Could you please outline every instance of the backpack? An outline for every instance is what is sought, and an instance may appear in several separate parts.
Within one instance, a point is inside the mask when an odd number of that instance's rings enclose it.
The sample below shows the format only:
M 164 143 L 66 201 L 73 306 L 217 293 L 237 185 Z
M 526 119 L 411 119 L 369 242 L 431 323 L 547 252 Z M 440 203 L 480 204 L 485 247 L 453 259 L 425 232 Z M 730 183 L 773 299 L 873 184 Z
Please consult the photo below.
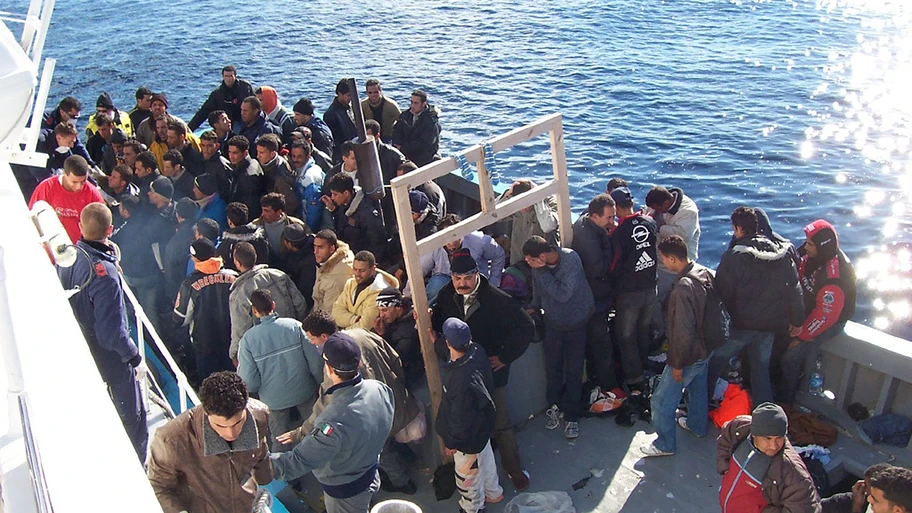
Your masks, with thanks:
M 707 353 L 710 353 L 725 344 L 728 340 L 730 334 L 731 320 L 729 313 L 718 295 L 714 285 L 714 278 L 707 284 L 691 272 L 687 276 L 702 286 L 706 294 L 706 298 L 703 319 L 699 319 L 697 325 L 698 332 L 703 338 Z

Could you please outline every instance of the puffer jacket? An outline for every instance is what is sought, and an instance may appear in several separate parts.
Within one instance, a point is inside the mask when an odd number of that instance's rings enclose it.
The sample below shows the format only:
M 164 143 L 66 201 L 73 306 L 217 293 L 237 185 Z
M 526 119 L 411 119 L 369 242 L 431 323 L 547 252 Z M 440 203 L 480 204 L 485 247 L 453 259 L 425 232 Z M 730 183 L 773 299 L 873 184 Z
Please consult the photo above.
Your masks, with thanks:
M 332 307 L 332 315 L 338 325 L 342 328 L 356 328 L 371 329 L 375 321 L 379 315 L 379 311 L 376 305 L 376 298 L 380 291 L 388 287 L 399 288 L 399 282 L 395 277 L 382 270 L 378 269 L 371 284 L 355 297 L 358 284 L 353 277 L 348 279 L 341 293 Z
M 234 249 L 239 242 L 248 242 L 253 246 L 257 254 L 256 264 L 265 264 L 269 263 L 269 246 L 263 229 L 258 226 L 242 225 L 224 231 L 217 248 L 218 255 L 223 259 L 225 267 L 236 271 L 238 270 L 234 264 L 233 259 Z
M 266 485 L 273 480 L 273 469 L 269 458 L 267 406 L 251 398 L 247 406 L 247 420 L 239 436 L 230 446 L 210 427 L 201 405 L 186 411 L 157 430 L 151 444 L 148 465 L 148 478 L 164 513 L 177 513 L 183 511 L 200 513 L 250 512 L 252 508 L 258 485 Z
M 375 333 L 358 328 L 343 331 L 351 336 L 361 349 L 362 357 L 359 370 L 363 379 L 371 379 L 383 382 L 392 390 L 394 398 L 394 416 L 390 436 L 394 435 L 407 426 L 418 414 L 420 410 L 417 402 L 405 386 L 404 372 L 399 355 L 384 339 Z M 316 420 L 334 398 L 326 392 L 334 385 L 324 371 L 324 378 L 310 418 L 294 433 L 293 438 L 299 440 L 313 429 Z
M 723 255 L 716 272 L 715 284 L 719 296 L 730 315 L 733 329 L 767 332 L 784 332 L 789 324 L 799 327 L 804 319 L 804 306 L 796 268 L 789 255 L 790 243 L 774 241 L 762 235 L 755 234 L 735 241 Z
M 281 317 L 289 317 L 302 321 L 307 312 L 307 303 L 291 279 L 283 272 L 261 264 L 239 275 L 230 288 L 229 303 L 231 322 L 231 342 L 229 354 L 232 359 L 237 359 L 238 344 L 245 333 L 254 325 L 255 319 L 251 311 L 250 293 L 258 289 L 266 289 L 271 292 L 275 306 L 275 312 Z
M 243 124 L 238 134 L 247 138 L 249 145 L 249 153 L 251 157 L 255 159 L 257 155 L 257 149 L 256 140 L 261 136 L 267 134 L 276 134 L 281 138 L 282 134 L 280 129 L 261 112 L 252 124 Z
M 401 113 L 393 131 L 393 145 L 399 148 L 403 155 L 420 167 L 433 161 L 439 149 L 440 133 L 439 112 L 435 106 L 428 104 L 416 120 L 410 110 L 406 110 Z
M 712 276 L 710 270 L 698 264 L 691 262 L 676 277 L 669 294 L 667 313 L 666 332 L 668 343 L 667 365 L 675 369 L 682 369 L 708 357 L 705 342 L 699 332 L 698 324 L 704 317 L 706 298 L 706 286 L 712 286 Z M 693 281 L 698 279 L 700 283 Z
M 321 265 L 316 270 L 316 280 L 313 290 L 313 308 L 330 312 L 335 302 L 341 294 L 347 281 L 352 277 L 352 267 L 354 255 L 345 242 L 338 241 L 336 251 Z
M 786 438 L 784 448 L 771 459 L 765 476 L 762 481 L 761 489 L 767 505 L 762 509 L 762 513 L 821 513 L 820 499 L 813 480 L 800 456 Z M 721 476 L 729 472 L 732 455 L 741 443 L 751 443 L 749 439 L 751 420 L 751 416 L 739 416 L 728 423 L 723 429 L 717 440 L 717 471 Z M 727 491 L 723 489 L 720 493 L 724 495 Z
M 660 214 L 650 214 L 655 219 L 658 229 L 658 237 L 660 241 L 673 235 L 681 236 L 685 241 L 688 252 L 688 258 L 692 261 L 697 261 L 699 242 L 701 231 L 699 221 L 699 213 L 696 203 L 690 198 L 686 196 L 680 188 L 670 188 L 669 190 L 675 198 L 671 208 L 667 212 Z M 665 270 L 659 259 L 659 269 Z

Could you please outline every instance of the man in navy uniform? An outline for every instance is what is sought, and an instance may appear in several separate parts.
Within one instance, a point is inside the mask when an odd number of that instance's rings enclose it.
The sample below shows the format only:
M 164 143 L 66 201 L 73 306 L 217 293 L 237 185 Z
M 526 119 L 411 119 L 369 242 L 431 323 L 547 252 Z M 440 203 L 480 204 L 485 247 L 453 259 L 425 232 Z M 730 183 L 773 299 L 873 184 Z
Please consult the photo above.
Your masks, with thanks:
M 74 312 L 102 378 L 107 385 L 118 414 L 141 462 L 145 461 L 148 438 L 145 407 L 142 403 L 139 385 L 136 379 L 135 370 L 142 360 L 137 347 L 130 338 L 124 305 L 123 286 L 117 267 L 116 250 L 108 240 L 113 230 L 111 211 L 102 203 L 91 203 L 81 211 L 79 227 L 83 237 L 76 244 L 89 258 L 78 258 L 72 267 L 58 267 L 58 274 L 65 289 L 83 288 L 69 299 Z
M 276 478 L 287 480 L 296 478 L 312 471 L 323 488 L 327 513 L 367 513 L 372 495 L 379 489 L 380 481 L 378 470 L 380 454 L 389 436 L 393 421 L 393 394 L 391 389 L 381 381 L 363 379 L 358 369 L 361 359 L 361 348 L 348 334 L 337 332 L 329 337 L 322 347 L 326 373 L 334 385 L 325 392 L 333 399 L 317 418 L 313 429 L 291 452 L 271 455 Z

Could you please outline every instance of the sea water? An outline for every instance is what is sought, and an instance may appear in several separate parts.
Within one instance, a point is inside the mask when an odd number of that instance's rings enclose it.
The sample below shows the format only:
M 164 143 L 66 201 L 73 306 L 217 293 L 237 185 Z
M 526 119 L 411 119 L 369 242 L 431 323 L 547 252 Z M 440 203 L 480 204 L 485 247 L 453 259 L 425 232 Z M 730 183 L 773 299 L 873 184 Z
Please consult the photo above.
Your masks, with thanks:
M 680 186 L 701 208 L 700 262 L 715 267 L 731 236 L 728 214 L 738 205 L 760 206 L 769 213 L 775 230 L 800 244 L 804 225 L 822 216 L 836 225 L 842 246 L 858 268 L 860 297 L 857 320 L 910 338 L 910 328 L 912 147 L 912 3 L 904 0 L 732 1 L 722 0 L 534 1 L 306 1 L 216 2 L 211 0 L 155 2 L 67 0 L 58 1 L 44 56 L 58 59 L 49 105 L 70 93 L 80 99 L 89 114 L 100 91 L 108 91 L 123 111 L 132 107 L 134 90 L 141 85 L 169 94 L 171 112 L 188 120 L 220 80 L 221 66 L 234 63 L 242 79 L 276 88 L 287 108 L 306 95 L 321 108 L 328 106 L 339 77 L 380 78 L 386 94 L 406 107 L 411 89 L 422 88 L 442 111 L 442 153 L 447 155 L 553 112 L 563 113 L 573 209 L 578 212 L 611 176 L 624 176 L 640 204 L 651 185 Z M 507 179 L 526 177 L 543 180 L 551 173 L 546 137 L 497 157 L 498 172 Z M 8 0 L 2 9 L 25 12 L 26 0 Z

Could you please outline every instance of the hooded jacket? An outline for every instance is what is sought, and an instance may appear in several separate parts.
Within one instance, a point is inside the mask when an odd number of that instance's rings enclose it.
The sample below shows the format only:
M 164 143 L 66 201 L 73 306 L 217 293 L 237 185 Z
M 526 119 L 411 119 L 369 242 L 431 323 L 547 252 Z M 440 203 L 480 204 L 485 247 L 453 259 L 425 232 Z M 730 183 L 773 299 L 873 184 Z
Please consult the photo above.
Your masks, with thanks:
M 427 104 L 416 120 L 410 109 L 401 112 L 393 130 L 393 145 L 399 148 L 403 155 L 420 167 L 433 161 L 439 149 L 439 138 L 441 129 L 438 116 L 439 112 L 435 106 Z
M 697 206 L 693 200 L 684 194 L 680 188 L 670 188 L 669 192 L 674 196 L 674 201 L 671 207 L 667 212 L 653 216 L 657 224 L 659 241 L 676 234 L 685 240 L 688 252 L 688 258 L 692 261 L 697 261 L 699 242 L 701 231 L 699 221 L 699 212 Z M 659 266 L 664 270 L 660 259 Z
M 761 492 L 768 505 L 762 508 L 762 513 L 821 513 L 820 498 L 812 478 L 800 456 L 786 438 L 783 449 L 771 459 L 765 476 L 762 480 Z M 717 439 L 717 471 L 721 476 L 731 471 L 731 462 L 732 456 L 738 446 L 743 443 L 749 443 L 751 416 L 738 416 L 726 425 Z M 723 487 L 719 496 L 724 496 L 727 492 Z
M 267 117 L 275 126 L 279 128 L 283 144 L 290 145 L 293 140 L 291 135 L 297 126 L 292 115 L 282 104 L 275 89 L 269 86 L 262 86 L 259 88 L 262 99 L 263 111 Z
M 341 329 L 352 328 L 361 328 L 368 330 L 372 328 L 375 321 L 379 315 L 379 311 L 376 305 L 376 299 L 379 292 L 388 287 L 399 288 L 399 282 L 395 277 L 377 268 L 377 272 L 370 284 L 355 297 L 358 285 L 354 277 L 349 278 L 346 282 L 341 293 L 332 306 L 332 315 Z
M 214 111 L 219 110 L 224 110 L 232 122 L 241 122 L 240 110 L 242 101 L 249 96 L 254 96 L 254 91 L 251 84 L 247 81 L 242 79 L 236 79 L 234 84 L 230 88 L 223 82 L 214 90 L 210 94 L 208 98 L 192 118 L 189 124 L 191 131 L 195 130 L 201 126 L 203 122 L 207 121 L 209 114 Z
M 856 279 L 854 267 L 849 259 L 839 247 L 835 230 L 830 223 L 820 220 L 805 227 L 805 232 L 817 248 L 817 255 L 813 258 L 808 255 L 804 243 L 799 250 L 801 257 L 799 268 L 799 279 L 802 289 L 806 316 L 798 336 L 799 340 L 808 341 L 840 332 L 854 314 L 856 303 Z
M 805 317 L 797 270 L 789 255 L 790 244 L 771 240 L 759 233 L 733 241 L 731 246 L 723 255 L 716 272 L 715 284 L 719 296 L 730 315 L 733 329 L 775 333 L 786 330 L 788 324 L 799 326 Z
M 495 429 L 495 407 L 492 397 L 494 389 L 491 365 L 483 349 L 478 344 L 470 343 L 465 354 L 458 359 L 444 365 L 443 392 L 435 423 L 435 429 L 447 448 L 454 449 L 466 454 L 480 454 L 493 436 Z
M 221 258 L 216 257 L 195 264 L 195 269 L 182 283 L 175 301 L 175 306 L 172 316 L 176 325 L 190 325 L 190 336 L 195 352 L 203 354 L 212 354 L 218 351 L 228 351 L 231 339 L 231 326 L 229 302 L 230 289 L 237 277 L 237 273 L 222 267 Z
M 247 420 L 239 436 L 230 446 L 211 428 L 201 405 L 186 411 L 157 430 L 151 444 L 148 466 L 148 478 L 164 513 L 177 513 L 183 511 L 199 513 L 250 512 L 252 508 L 258 486 L 267 484 L 273 480 L 273 470 L 269 457 L 267 407 L 257 400 L 249 399 L 247 407 Z
M 239 340 L 256 322 L 251 310 L 250 294 L 257 289 L 266 289 L 271 292 L 275 306 L 275 312 L 281 317 L 287 317 L 302 321 L 307 312 L 307 303 L 292 281 L 284 272 L 261 264 L 240 274 L 230 287 L 229 303 L 231 322 L 231 343 L 228 355 L 233 359 L 237 358 Z
M 217 253 L 221 257 L 226 268 L 238 271 L 233 261 L 234 249 L 238 243 L 243 242 L 250 243 L 254 248 L 257 254 L 256 264 L 267 264 L 269 261 L 269 246 L 264 231 L 260 226 L 242 225 L 224 231 L 217 248 Z
M 322 264 L 317 267 L 315 284 L 313 290 L 313 308 L 331 312 L 334 304 L 341 294 L 347 282 L 352 276 L 352 267 L 354 255 L 345 242 L 339 240 L 335 252 Z

